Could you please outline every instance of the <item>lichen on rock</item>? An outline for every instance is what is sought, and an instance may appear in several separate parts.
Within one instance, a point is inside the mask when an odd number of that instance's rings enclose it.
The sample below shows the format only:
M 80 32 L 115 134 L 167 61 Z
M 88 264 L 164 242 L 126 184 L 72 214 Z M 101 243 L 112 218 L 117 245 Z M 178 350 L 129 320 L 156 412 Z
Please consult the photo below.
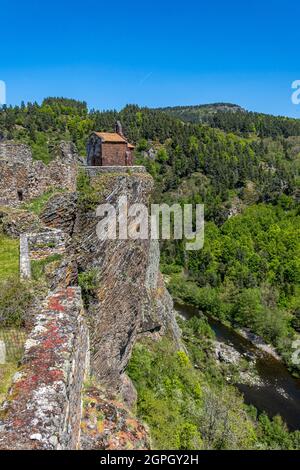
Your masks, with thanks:
M 133 449 L 138 450 L 147 450 L 151 448 L 149 432 L 145 425 L 135 418 L 123 404 L 113 399 L 107 397 L 105 393 L 95 386 L 91 386 L 84 391 L 83 400 L 83 413 L 81 425 L 81 449 L 88 450 L 129 450 Z

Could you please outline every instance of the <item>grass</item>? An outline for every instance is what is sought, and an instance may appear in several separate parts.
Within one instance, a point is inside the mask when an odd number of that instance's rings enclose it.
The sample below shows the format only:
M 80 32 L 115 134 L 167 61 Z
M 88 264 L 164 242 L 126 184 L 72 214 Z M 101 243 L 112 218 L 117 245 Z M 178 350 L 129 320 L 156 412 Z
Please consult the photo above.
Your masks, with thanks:
M 22 208 L 38 215 L 40 215 L 49 199 L 55 194 L 62 192 L 63 192 L 63 190 L 55 189 L 48 191 L 34 199 L 29 203 L 24 204 L 23 203 Z
M 4 401 L 7 393 L 12 383 L 13 374 L 14 375 L 18 368 L 17 364 L 15 363 L 7 363 L 3 365 L 0 365 L 0 404 Z
M 44 259 L 40 260 L 32 260 L 31 263 L 31 271 L 32 279 L 37 281 L 43 277 L 44 277 L 45 273 L 45 269 L 47 265 L 54 262 L 59 261 L 63 258 L 61 254 L 53 254 Z
M 4 281 L 11 277 L 19 275 L 19 240 L 10 238 L 6 236 L 0 234 L 0 281 Z
M 24 348 L 24 344 L 26 339 L 26 334 L 25 329 L 21 328 L 2 328 L 0 331 L 0 340 L 5 342 L 6 348 L 6 363 L 17 363 L 22 357 Z
M 0 311 L 1 321 L 8 315 L 9 319 L 8 324 L 15 323 L 17 327 L 12 327 L 0 329 L 0 340 L 4 341 L 6 345 L 6 358 L 7 362 L 4 364 L 0 364 L 0 404 L 3 402 L 10 387 L 12 382 L 12 378 L 18 367 L 18 362 L 22 357 L 25 338 L 25 333 L 23 329 L 19 329 L 18 326 L 21 320 L 19 320 L 20 314 L 19 310 L 26 309 L 27 301 L 30 297 L 25 288 L 22 296 L 22 286 L 19 282 L 19 240 L 8 237 L 0 233 Z
M 33 301 L 33 292 L 29 282 L 20 282 L 19 275 L 0 282 L 0 323 L 2 327 L 9 328 L 19 328 L 24 325 L 25 317 Z
M 26 339 L 26 334 L 24 330 L 16 329 L 12 328 L 8 329 L 4 328 L 5 329 L 0 329 L 0 340 L 4 341 L 6 345 L 6 364 L 0 364 L 0 405 L 5 399 L 8 391 L 12 383 L 13 375 L 17 372 L 20 359 L 22 358 L 24 348 L 24 344 Z

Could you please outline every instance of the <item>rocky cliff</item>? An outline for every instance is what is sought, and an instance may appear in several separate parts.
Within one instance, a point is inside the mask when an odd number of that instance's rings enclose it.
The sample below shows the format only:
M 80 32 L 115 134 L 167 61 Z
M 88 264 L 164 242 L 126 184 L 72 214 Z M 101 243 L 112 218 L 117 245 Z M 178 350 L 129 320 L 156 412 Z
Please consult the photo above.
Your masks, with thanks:
M 50 222 L 52 227 L 65 229 L 71 236 L 72 240 L 69 250 L 69 282 L 74 284 L 83 279 L 92 285 L 86 287 L 85 298 L 90 328 L 92 371 L 98 379 L 112 389 L 117 390 L 126 388 L 125 396 L 129 393 L 127 380 L 123 375 L 131 354 L 132 348 L 138 336 L 142 334 L 152 334 L 154 338 L 167 333 L 172 335 L 176 344 L 180 343 L 180 335 L 175 319 L 172 300 L 165 287 L 159 271 L 159 246 L 157 240 L 99 240 L 96 230 L 99 219 L 96 215 L 96 207 L 103 202 L 116 205 L 121 196 L 126 196 L 129 204 L 137 203 L 148 204 L 153 185 L 150 174 L 139 172 L 101 173 L 89 175 L 88 188 L 62 201 L 62 196 L 52 197 L 42 215 L 42 220 Z M 70 220 L 69 226 L 65 227 L 66 220 Z M 74 200 L 76 199 L 76 209 L 74 210 Z M 58 201 L 60 208 L 57 212 Z
M 39 233 L 22 233 L 21 238 L 27 240 L 29 266 L 32 259 L 38 259 L 36 251 L 43 257 L 56 253 L 59 248 L 62 259 L 48 275 L 48 294 L 43 303 L 38 302 L 31 313 L 31 328 L 22 367 L 22 374 L 16 377 L 8 400 L 5 404 L 0 417 L 0 448 L 11 448 L 17 445 L 22 448 L 125 448 L 130 440 L 133 448 L 149 448 L 148 430 L 142 424 L 136 421 L 128 409 L 136 402 L 136 392 L 125 372 L 134 344 L 141 335 L 147 335 L 156 340 L 167 334 L 171 336 L 176 347 L 180 349 L 180 331 L 176 323 L 172 300 L 165 287 L 163 279 L 159 271 L 159 246 L 157 240 L 145 239 L 123 239 L 107 240 L 99 239 L 96 230 L 99 219 L 96 210 L 99 205 L 108 202 L 116 207 L 120 197 L 126 196 L 129 205 L 139 203 L 148 206 L 153 186 L 153 180 L 143 167 L 92 169 L 81 167 L 79 181 L 73 181 L 68 192 L 54 194 L 48 201 L 40 217 L 24 222 L 25 212 L 18 209 L 13 209 L 13 222 L 3 211 L 2 226 L 14 236 L 20 233 L 20 227 L 27 226 L 31 229 L 37 224 Z M 84 391 L 84 376 L 89 369 L 94 386 Z M 92 395 L 92 406 L 86 405 L 81 416 L 80 401 L 86 395 L 88 404 Z M 62 251 L 52 236 L 57 233 L 64 239 Z M 61 392 L 52 397 L 47 396 L 56 386 Z M 99 429 L 99 415 L 106 415 Z M 72 158 L 69 163 L 72 173 L 75 167 Z M 123 405 L 116 401 L 116 396 L 122 397 Z M 66 371 L 67 364 L 73 364 L 72 369 Z M 68 345 L 69 358 L 64 357 Z M 40 401 L 36 403 L 36 397 L 41 393 Z M 46 370 L 42 364 L 46 356 Z M 82 431 L 80 445 L 80 426 Z M 110 418 L 116 416 L 115 422 Z
M 63 266 L 64 274 L 60 273 L 58 284 L 67 279 L 67 284 L 73 285 L 82 284 L 90 331 L 91 353 L 91 366 L 93 374 L 104 384 L 112 390 L 122 390 L 130 403 L 135 396 L 124 374 L 133 346 L 139 335 L 149 334 L 155 339 L 165 334 L 171 334 L 175 343 L 180 348 L 180 334 L 175 318 L 172 299 L 166 289 L 159 268 L 159 245 L 157 240 L 119 240 L 99 240 L 96 230 L 99 219 L 96 214 L 96 206 L 108 202 L 116 207 L 120 197 L 127 196 L 128 204 L 139 203 L 148 205 L 153 187 L 153 181 L 150 175 L 139 168 L 135 172 L 134 168 L 130 171 L 123 169 L 118 172 L 98 169 L 85 170 L 85 185 L 76 193 L 54 196 L 50 199 L 41 216 L 42 220 L 53 228 L 59 228 L 71 235 L 71 245 L 67 248 L 68 259 Z

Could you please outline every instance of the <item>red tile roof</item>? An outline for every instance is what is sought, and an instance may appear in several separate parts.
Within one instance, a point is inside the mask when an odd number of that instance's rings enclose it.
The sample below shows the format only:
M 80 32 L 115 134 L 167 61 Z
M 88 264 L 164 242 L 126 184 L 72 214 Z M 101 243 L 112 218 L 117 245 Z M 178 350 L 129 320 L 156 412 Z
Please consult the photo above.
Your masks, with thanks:
M 118 133 L 100 132 L 94 132 L 97 136 L 101 138 L 104 142 L 123 143 L 127 143 L 127 140 L 119 134 Z

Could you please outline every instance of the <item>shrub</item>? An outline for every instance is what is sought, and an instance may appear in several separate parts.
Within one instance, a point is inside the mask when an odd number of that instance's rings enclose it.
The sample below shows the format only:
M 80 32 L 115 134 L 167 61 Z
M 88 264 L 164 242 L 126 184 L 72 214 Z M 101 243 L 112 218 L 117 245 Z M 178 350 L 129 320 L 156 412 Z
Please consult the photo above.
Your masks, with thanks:
M 5 281 L 0 284 L 0 323 L 2 327 L 21 327 L 24 323 L 27 311 L 32 301 L 33 297 L 26 283 L 21 283 L 18 278 L 12 278 L 6 281 Z
M 137 145 L 137 151 L 141 152 L 142 151 L 146 151 L 148 149 L 148 145 L 149 145 L 147 140 L 143 138 L 141 139 L 140 139 Z
M 260 441 L 264 444 L 265 448 L 276 450 L 295 450 L 299 449 L 300 445 L 300 431 L 296 431 L 290 434 L 285 424 L 282 420 L 280 416 L 276 416 L 272 419 L 268 418 L 268 416 L 263 412 L 259 417 L 257 431 Z
M 88 176 L 85 171 L 81 169 L 79 172 L 77 179 L 77 183 L 78 199 L 79 203 L 84 210 L 91 210 L 96 208 L 100 201 L 103 188 L 102 184 L 99 182 L 94 186 L 90 185 L 90 180 Z
M 183 351 L 175 352 L 171 340 L 165 339 L 158 343 L 145 342 L 136 345 L 127 371 L 134 382 L 138 392 L 138 413 L 149 425 L 154 446 L 159 449 L 181 449 L 181 450 L 206 448 L 211 449 L 246 448 L 253 448 L 255 440 L 255 433 L 253 423 L 246 413 L 241 396 L 231 387 L 225 385 L 208 385 L 205 381 L 202 373 L 194 369 L 188 355 Z M 195 322 L 190 324 L 191 329 L 197 328 Z
M 44 259 L 40 260 L 32 260 L 31 263 L 31 275 L 33 280 L 37 281 L 45 276 L 45 269 L 47 265 L 53 262 L 59 261 L 63 258 L 61 254 L 53 254 Z
M 78 283 L 82 290 L 82 294 L 85 305 L 89 303 L 91 296 L 92 298 L 95 294 L 96 289 L 98 286 L 97 274 L 97 270 L 96 268 L 92 268 L 92 269 L 82 272 L 78 274 Z
M 166 339 L 152 346 L 150 351 L 146 345 L 137 344 L 127 370 L 137 388 L 138 394 L 138 413 L 150 426 L 152 438 L 157 449 L 198 449 L 202 447 L 201 436 L 191 412 L 201 402 L 201 389 L 197 374 L 193 368 L 186 353 L 174 351 L 172 343 Z
M 175 264 L 161 264 L 160 267 L 161 272 L 164 274 L 174 274 L 182 272 L 182 266 Z

